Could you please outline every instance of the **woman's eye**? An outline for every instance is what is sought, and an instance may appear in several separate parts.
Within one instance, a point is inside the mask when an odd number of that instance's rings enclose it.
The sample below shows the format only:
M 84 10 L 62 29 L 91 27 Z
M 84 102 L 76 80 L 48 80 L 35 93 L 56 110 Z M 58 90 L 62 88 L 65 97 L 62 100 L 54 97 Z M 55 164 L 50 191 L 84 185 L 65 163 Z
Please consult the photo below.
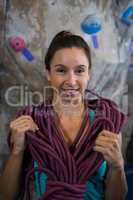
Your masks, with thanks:
M 84 69 L 79 69 L 75 71 L 77 74 L 80 74 L 84 72 Z
M 67 71 L 63 69 L 57 69 L 56 72 L 59 73 L 65 73 Z

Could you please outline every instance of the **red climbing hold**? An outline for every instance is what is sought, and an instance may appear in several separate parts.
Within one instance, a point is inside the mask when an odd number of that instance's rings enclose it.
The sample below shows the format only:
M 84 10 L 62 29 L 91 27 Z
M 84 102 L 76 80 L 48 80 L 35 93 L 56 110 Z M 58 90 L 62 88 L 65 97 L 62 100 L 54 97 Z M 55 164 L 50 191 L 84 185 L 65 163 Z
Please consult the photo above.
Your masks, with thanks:
M 14 36 L 10 38 L 9 37 L 9 42 L 12 48 L 17 52 L 19 52 L 23 50 L 26 46 L 24 39 L 20 37 Z

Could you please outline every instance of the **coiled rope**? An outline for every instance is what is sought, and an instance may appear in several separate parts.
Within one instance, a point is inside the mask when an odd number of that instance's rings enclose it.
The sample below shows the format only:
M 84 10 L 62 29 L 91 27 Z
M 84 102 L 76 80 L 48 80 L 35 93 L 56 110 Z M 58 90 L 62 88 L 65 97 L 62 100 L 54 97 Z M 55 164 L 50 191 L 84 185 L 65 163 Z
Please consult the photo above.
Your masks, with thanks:
M 33 165 L 27 168 L 27 172 L 24 176 L 25 182 L 25 200 L 31 200 L 30 194 L 30 190 L 29 185 L 30 179 L 34 179 L 35 171 L 41 172 L 45 172 L 47 175 L 46 186 L 46 190 L 44 194 L 37 200 L 83 200 L 86 190 L 86 183 L 90 176 L 93 175 L 100 166 L 103 161 L 103 155 L 94 151 L 93 150 L 95 140 L 99 133 L 104 129 L 118 134 L 125 120 L 125 117 L 123 113 L 119 112 L 115 103 L 107 99 L 99 98 L 96 100 L 89 100 L 86 104 L 88 109 L 86 111 L 84 120 L 83 125 L 78 134 L 72 145 L 68 146 L 63 137 L 60 133 L 60 131 L 54 119 L 54 113 L 52 105 L 48 104 L 42 104 L 36 107 L 28 109 L 23 113 L 31 115 L 34 120 L 38 125 L 39 129 L 36 134 L 31 131 L 27 131 L 26 135 L 26 139 L 27 145 L 26 150 L 29 154 L 33 162 L 35 159 L 38 163 L 38 169 L 34 169 Z M 91 109 L 95 111 L 95 116 L 94 120 L 92 124 L 89 123 L 88 113 Z

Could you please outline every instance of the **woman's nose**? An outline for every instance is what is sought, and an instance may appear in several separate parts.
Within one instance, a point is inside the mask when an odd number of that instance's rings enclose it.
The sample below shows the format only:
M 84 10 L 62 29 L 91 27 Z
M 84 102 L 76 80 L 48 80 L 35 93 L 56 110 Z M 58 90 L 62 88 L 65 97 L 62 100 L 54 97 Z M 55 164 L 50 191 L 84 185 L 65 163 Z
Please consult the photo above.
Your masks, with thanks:
M 67 78 L 67 82 L 68 84 L 73 86 L 74 85 L 76 84 L 76 77 L 74 73 L 75 72 L 69 72 Z

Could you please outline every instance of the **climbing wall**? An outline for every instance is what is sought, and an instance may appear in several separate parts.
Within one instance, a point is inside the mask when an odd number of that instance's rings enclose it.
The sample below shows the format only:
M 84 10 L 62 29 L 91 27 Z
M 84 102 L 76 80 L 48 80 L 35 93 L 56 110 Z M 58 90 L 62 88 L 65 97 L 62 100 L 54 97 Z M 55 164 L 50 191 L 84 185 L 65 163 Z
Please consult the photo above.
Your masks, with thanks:
M 47 81 L 45 75 L 44 57 L 49 44 L 54 35 L 61 30 L 70 30 L 77 34 L 83 36 L 91 48 L 92 54 L 92 59 L 93 67 L 91 80 L 88 87 L 102 96 L 108 97 L 115 101 L 123 112 L 128 115 L 128 106 L 130 109 L 129 123 L 127 125 L 123 135 L 124 139 L 123 146 L 124 152 L 130 137 L 132 126 L 132 114 L 133 108 L 131 104 L 132 100 L 132 92 L 130 88 L 130 101 L 128 101 L 128 83 L 131 86 L 133 74 L 132 46 L 133 38 L 133 29 L 132 24 L 128 24 L 122 20 L 123 13 L 128 7 L 132 5 L 130 0 L 112 0 L 108 1 L 104 0 L 99 1 L 93 0 L 27 0 L 29 1 L 21 0 L 4 0 L 0 2 L 0 88 L 0 165 L 2 166 L 8 154 L 8 149 L 6 139 L 9 128 L 9 123 L 14 117 L 17 110 L 25 105 L 36 104 L 45 99 L 45 86 L 47 86 Z M 83 23 L 87 23 L 91 29 L 92 33 L 88 32 L 83 29 Z M 94 26 L 98 26 L 98 30 L 94 30 Z M 127 82 L 127 77 L 131 80 Z

